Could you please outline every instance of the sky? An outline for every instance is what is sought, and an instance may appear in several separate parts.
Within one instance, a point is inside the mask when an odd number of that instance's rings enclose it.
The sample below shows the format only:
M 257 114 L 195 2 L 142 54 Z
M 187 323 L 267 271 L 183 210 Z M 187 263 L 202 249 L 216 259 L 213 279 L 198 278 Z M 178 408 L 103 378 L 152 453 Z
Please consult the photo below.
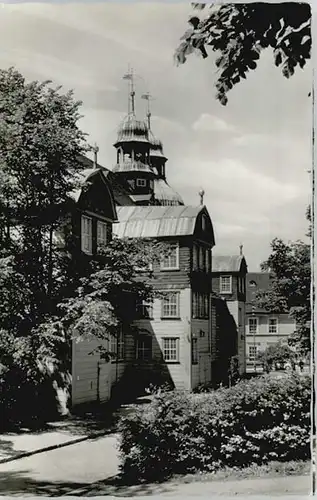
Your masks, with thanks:
M 114 146 L 118 125 L 127 112 L 128 95 L 127 82 L 122 78 L 131 64 L 136 74 L 136 115 L 143 120 L 145 116 L 145 102 L 139 98 L 146 91 L 154 97 L 151 106 L 153 132 L 163 143 L 167 160 L 167 178 L 171 186 L 182 195 L 186 205 L 199 205 L 199 189 L 205 190 L 204 202 L 212 219 L 216 242 L 214 254 L 238 254 L 241 242 L 249 271 L 258 271 L 260 264 L 269 256 L 271 239 L 277 237 L 288 240 L 304 239 L 307 228 L 305 212 L 311 197 L 311 179 L 312 155 L 311 151 L 312 105 L 309 97 L 312 81 L 311 63 L 287 80 L 275 66 L 269 50 L 263 51 L 257 70 L 248 74 L 247 80 L 235 86 L 228 94 L 228 105 L 223 107 L 215 98 L 216 75 L 213 54 L 205 60 L 195 55 L 190 56 L 185 65 L 176 66 L 172 56 L 187 26 L 187 20 L 192 11 L 189 3 L 139 2 L 59 3 L 1 3 L 0 28 L 0 68 L 5 69 L 14 65 L 27 79 L 52 80 L 66 90 L 74 88 L 75 96 L 83 102 L 81 128 L 90 135 L 88 141 L 99 145 L 98 162 L 111 169 L 116 159 Z

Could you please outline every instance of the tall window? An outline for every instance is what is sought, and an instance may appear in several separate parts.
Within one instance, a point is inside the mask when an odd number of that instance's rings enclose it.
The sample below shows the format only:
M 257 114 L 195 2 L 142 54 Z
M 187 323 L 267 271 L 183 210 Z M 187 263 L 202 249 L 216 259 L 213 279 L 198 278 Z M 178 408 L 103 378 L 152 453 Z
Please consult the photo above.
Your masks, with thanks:
M 200 247 L 199 256 L 199 269 L 201 270 L 205 270 L 205 251 L 203 247 Z
M 273 333 L 274 334 L 278 333 L 278 325 L 277 318 L 269 318 L 269 333 Z
M 161 263 L 161 269 L 164 270 L 179 269 L 179 248 L 178 244 L 171 244 L 167 250 L 164 254 Z
M 201 222 L 202 230 L 205 231 L 206 231 L 207 225 L 207 219 L 206 215 L 203 214 L 202 217 Z
M 148 301 L 149 302 L 143 301 L 139 301 L 141 302 L 137 302 L 136 307 L 137 313 L 139 318 L 142 319 L 149 319 L 153 318 L 153 303 Z
M 116 358 L 115 360 L 123 360 L 124 358 L 124 334 L 123 329 L 121 326 L 116 336 L 112 335 L 110 341 L 110 349 L 111 353 L 115 354 Z
M 144 179 L 137 179 L 137 186 L 140 187 L 145 187 L 146 185 L 146 180 Z
M 162 345 L 163 359 L 167 362 L 179 362 L 179 338 L 163 338 L 162 341 Z
M 249 334 L 254 334 L 258 333 L 258 318 L 249 318 L 248 322 L 249 330 Z
M 226 276 L 220 276 L 220 293 L 228 293 L 228 294 L 232 293 L 232 276 L 224 275 Z
M 209 248 L 207 248 L 205 252 L 206 254 L 206 272 L 211 272 L 211 252 Z
M 97 246 L 98 248 L 101 247 L 107 243 L 107 223 L 102 221 L 97 220 Z
M 196 292 L 194 292 L 192 296 L 192 314 L 193 318 L 203 318 L 207 319 L 209 316 L 209 295 Z
M 81 247 L 82 251 L 88 254 L 92 254 L 92 219 L 89 217 L 83 215 L 81 219 Z
M 162 300 L 162 317 L 165 318 L 179 318 L 180 314 L 179 307 L 179 292 L 170 292 L 165 295 L 165 296 Z
M 142 361 L 151 360 L 152 358 L 152 338 L 150 334 L 139 334 L 136 341 L 136 358 L 139 360 L 144 360 Z
M 192 338 L 191 346 L 192 350 L 192 363 L 193 365 L 198 364 L 198 339 L 196 338 Z
M 258 351 L 258 346 L 254 345 L 250 345 L 249 348 L 249 360 L 254 361 L 256 358 Z
M 199 250 L 196 244 L 194 244 L 193 247 L 193 270 L 195 270 L 199 269 Z

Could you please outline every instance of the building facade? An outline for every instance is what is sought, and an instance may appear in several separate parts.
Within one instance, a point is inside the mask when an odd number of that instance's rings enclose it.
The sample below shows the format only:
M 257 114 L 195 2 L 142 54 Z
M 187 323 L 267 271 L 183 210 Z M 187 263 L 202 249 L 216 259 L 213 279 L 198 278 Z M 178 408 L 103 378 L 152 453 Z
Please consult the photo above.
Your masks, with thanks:
M 130 90 L 130 111 L 120 124 L 114 146 L 116 150 L 116 163 L 111 171 L 98 164 L 96 151 L 94 161 L 82 158 L 89 171 L 82 183 L 91 185 L 89 189 L 80 190 L 75 195 L 82 222 L 75 227 L 83 252 L 90 255 L 98 250 L 98 237 L 108 242 L 114 234 L 118 238 L 152 238 L 161 242 L 169 251 L 168 258 L 161 256 L 159 264 L 153 263 L 153 278 L 155 288 L 161 295 L 150 304 L 135 304 L 139 319 L 132 326 L 137 328 L 137 335 L 131 333 L 131 329 L 120 332 L 119 341 L 111 350 L 117 352 L 117 360 L 110 362 L 101 361 L 99 354 L 91 354 L 95 347 L 97 339 L 85 340 L 73 344 L 73 377 L 72 400 L 73 406 L 83 403 L 108 400 L 117 386 L 127 391 L 137 386 L 141 390 L 151 385 L 167 384 L 178 389 L 191 390 L 201 384 L 209 384 L 216 380 L 221 382 L 226 376 L 228 360 L 238 352 L 242 368 L 244 364 L 243 290 L 239 288 L 245 268 L 245 259 L 239 260 L 239 268 L 230 269 L 212 278 L 212 249 L 215 245 L 213 225 L 201 195 L 201 205 L 194 207 L 184 205 L 181 197 L 167 182 L 166 158 L 163 151 L 163 144 L 152 134 L 149 111 L 148 122 L 137 119 L 134 104 L 134 91 Z M 220 305 L 211 290 L 221 279 L 223 291 L 228 276 L 232 293 L 225 292 L 229 309 L 237 324 L 237 331 L 232 328 L 223 333 L 219 324 L 227 329 L 228 323 L 219 323 L 217 328 L 217 317 L 223 318 L 223 300 Z M 104 197 L 102 210 L 93 189 L 93 185 L 98 182 L 103 183 L 113 192 Z M 103 219 L 109 226 L 101 228 L 98 217 Z M 228 332 L 227 341 L 222 342 Z
M 212 279 L 212 289 L 226 304 L 228 311 L 232 317 L 236 328 L 237 336 L 237 352 L 239 364 L 239 371 L 242 376 L 246 371 L 246 361 L 245 357 L 246 347 L 246 327 L 245 323 L 246 311 L 246 283 L 247 265 L 244 255 L 234 255 L 232 256 L 213 256 Z M 218 319 L 218 324 L 219 336 L 224 332 L 225 328 Z M 218 311 L 223 310 L 223 308 L 218 307 Z
M 287 313 L 283 314 L 276 314 L 261 308 L 257 304 L 256 297 L 257 293 L 268 291 L 270 284 L 270 273 L 248 273 L 246 281 L 246 321 L 247 325 L 246 334 L 246 349 L 247 371 L 252 372 L 256 370 L 259 372 L 262 368 L 259 362 L 255 362 L 258 353 L 265 350 L 266 348 L 279 342 L 287 343 L 289 336 L 295 332 L 295 322 Z

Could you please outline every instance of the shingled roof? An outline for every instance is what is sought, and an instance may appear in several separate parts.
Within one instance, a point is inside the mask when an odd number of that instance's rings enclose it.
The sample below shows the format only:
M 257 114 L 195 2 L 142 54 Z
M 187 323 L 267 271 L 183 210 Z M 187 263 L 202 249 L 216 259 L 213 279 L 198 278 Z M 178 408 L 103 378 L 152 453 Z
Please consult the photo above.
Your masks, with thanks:
M 244 255 L 239 255 L 219 256 L 215 255 L 212 259 L 212 272 L 241 272 L 243 265 L 247 266 Z

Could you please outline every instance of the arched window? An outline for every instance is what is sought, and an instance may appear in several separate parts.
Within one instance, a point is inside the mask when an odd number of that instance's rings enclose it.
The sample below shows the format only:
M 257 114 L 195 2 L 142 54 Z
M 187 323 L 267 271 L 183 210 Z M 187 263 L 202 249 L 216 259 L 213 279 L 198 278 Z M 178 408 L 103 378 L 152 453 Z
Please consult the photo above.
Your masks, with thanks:
M 207 218 L 205 214 L 203 214 L 201 219 L 201 223 L 202 231 L 206 231 L 207 227 Z

